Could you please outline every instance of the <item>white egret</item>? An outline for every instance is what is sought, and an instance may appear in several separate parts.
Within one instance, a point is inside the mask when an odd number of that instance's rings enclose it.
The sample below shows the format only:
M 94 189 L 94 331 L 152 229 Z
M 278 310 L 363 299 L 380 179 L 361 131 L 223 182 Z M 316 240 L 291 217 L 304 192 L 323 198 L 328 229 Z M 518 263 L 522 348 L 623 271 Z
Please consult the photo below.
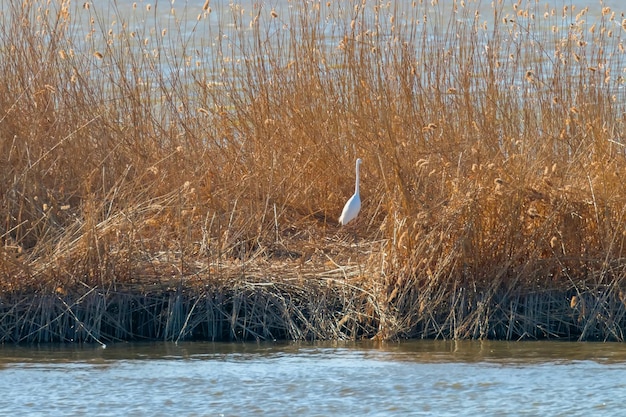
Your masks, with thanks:
M 359 157 L 356 161 L 356 173 L 355 192 L 352 196 L 346 203 L 339 218 L 339 223 L 344 226 L 352 220 L 356 218 L 360 210 L 361 204 L 359 189 L 359 168 L 362 161 Z

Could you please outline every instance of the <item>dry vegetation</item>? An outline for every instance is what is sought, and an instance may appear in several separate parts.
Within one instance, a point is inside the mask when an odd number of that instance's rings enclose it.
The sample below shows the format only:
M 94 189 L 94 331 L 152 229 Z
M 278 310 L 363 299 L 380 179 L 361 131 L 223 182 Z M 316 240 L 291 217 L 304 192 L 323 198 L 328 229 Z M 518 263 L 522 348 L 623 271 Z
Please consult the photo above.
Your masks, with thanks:
M 137 338 L 282 339 L 449 337 L 624 339 L 626 290 L 626 141 L 624 137 L 624 16 L 607 7 L 591 17 L 586 10 L 545 8 L 532 1 L 480 10 L 473 1 L 446 6 L 427 2 L 294 2 L 279 10 L 233 5 L 226 10 L 191 5 L 170 10 L 170 2 L 137 3 L 136 8 L 101 2 L 76 9 L 72 2 L 4 2 L 0 23 L 0 341 L 98 341 Z M 357 223 L 340 230 L 336 218 L 353 189 L 355 157 L 363 157 L 361 190 L 364 203 Z

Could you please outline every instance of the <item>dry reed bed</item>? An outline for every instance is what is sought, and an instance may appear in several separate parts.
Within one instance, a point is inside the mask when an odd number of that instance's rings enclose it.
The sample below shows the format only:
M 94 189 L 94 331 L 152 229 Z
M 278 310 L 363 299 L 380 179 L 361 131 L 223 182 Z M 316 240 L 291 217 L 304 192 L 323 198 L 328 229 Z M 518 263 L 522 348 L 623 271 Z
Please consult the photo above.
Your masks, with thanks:
M 450 6 L 420 3 L 306 2 L 284 9 L 244 8 L 236 3 L 227 10 L 211 10 L 210 5 L 165 10 L 162 4 L 128 7 L 86 3 L 78 10 L 69 2 L 26 1 L 3 6 L 0 22 L 0 257 L 0 337 L 2 341 L 103 341 L 135 338 L 292 339 L 447 337 L 624 339 L 625 216 L 624 55 L 622 14 L 604 7 L 596 16 L 587 10 L 550 9 L 528 1 L 478 12 L 478 3 Z M 353 186 L 353 162 L 362 156 L 363 207 L 358 223 L 344 231 L 335 221 Z

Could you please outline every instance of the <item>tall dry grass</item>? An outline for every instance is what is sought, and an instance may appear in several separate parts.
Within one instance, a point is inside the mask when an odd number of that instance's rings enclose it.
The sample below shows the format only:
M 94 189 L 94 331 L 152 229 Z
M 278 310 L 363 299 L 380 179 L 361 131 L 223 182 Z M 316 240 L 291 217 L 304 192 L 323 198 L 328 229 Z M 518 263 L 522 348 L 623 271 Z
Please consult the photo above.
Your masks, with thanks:
M 217 281 L 229 288 L 244 279 L 271 285 L 285 281 L 294 292 L 347 290 L 336 306 L 337 314 L 316 316 L 316 301 L 299 311 L 309 331 L 280 333 L 334 337 L 533 337 L 565 335 L 622 339 L 626 197 L 623 184 L 626 164 L 624 133 L 624 31 L 620 12 L 604 8 L 595 16 L 588 10 L 554 9 L 523 1 L 481 10 L 478 2 L 455 3 L 305 2 L 275 9 L 235 4 L 225 9 L 198 5 L 86 3 L 80 9 L 70 2 L 26 1 L 3 6 L 0 22 L 0 115 L 1 281 L 4 294 L 38 291 L 61 298 L 98 288 L 114 292 L 129 288 L 203 288 Z M 362 209 L 357 224 L 347 231 L 338 228 L 336 219 L 353 186 L 355 157 L 362 157 Z M 311 331 L 312 317 L 324 317 L 318 328 L 326 328 L 330 315 L 336 320 L 324 334 Z M 284 316 L 296 310 L 281 302 Z M 352 229 L 360 238 L 354 246 Z

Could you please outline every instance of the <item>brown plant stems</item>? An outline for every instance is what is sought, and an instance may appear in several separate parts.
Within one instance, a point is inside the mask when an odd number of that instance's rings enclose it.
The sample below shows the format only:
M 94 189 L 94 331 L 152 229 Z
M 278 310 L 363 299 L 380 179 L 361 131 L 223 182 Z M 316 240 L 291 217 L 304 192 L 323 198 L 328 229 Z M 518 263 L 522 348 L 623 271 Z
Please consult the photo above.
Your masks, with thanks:
M 435 2 L 299 2 L 277 9 L 235 4 L 216 11 L 210 5 L 133 4 L 32 1 L 9 2 L 0 13 L 0 342 L 107 341 L 142 339 L 276 340 L 454 338 L 625 340 L 626 146 L 624 139 L 624 33 L 621 10 L 557 9 L 526 1 L 486 8 L 473 0 L 446 6 Z M 352 168 L 356 157 L 362 157 L 362 210 L 356 223 L 345 229 L 337 227 L 338 214 L 354 183 Z M 360 245 L 351 245 L 356 231 Z

